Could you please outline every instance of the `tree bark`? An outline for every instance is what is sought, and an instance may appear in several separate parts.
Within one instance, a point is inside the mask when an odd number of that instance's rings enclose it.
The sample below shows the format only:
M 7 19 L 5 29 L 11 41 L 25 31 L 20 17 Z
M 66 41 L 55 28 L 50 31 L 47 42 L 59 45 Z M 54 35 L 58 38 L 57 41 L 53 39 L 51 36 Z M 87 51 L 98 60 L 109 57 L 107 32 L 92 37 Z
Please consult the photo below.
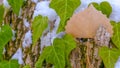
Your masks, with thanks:
M 30 24 L 30 26 L 32 23 L 32 16 L 34 11 L 35 5 L 36 4 L 30 1 L 32 0 L 28 0 L 27 2 L 26 0 L 26 4 L 25 2 L 22 8 L 22 16 L 20 17 L 16 16 L 11 9 L 7 12 L 6 12 L 4 20 L 4 24 L 7 24 L 11 26 L 14 31 L 16 31 L 15 35 L 16 39 L 15 40 L 11 40 L 5 47 L 4 59 L 9 60 L 14 55 L 18 48 L 22 48 L 23 58 L 25 65 L 29 64 L 31 68 L 35 68 L 35 64 L 38 59 L 38 58 L 40 55 L 40 44 L 39 39 L 35 46 L 30 45 L 30 47 L 23 48 L 22 45 L 23 40 L 26 32 L 30 30 L 31 30 L 31 26 L 29 28 L 28 26 L 28 28 L 24 26 L 23 21 L 24 23 L 24 19 L 27 19 Z M 70 56 L 70 60 L 72 68 L 104 68 L 101 58 L 99 57 L 98 52 L 100 45 L 99 47 L 96 43 L 95 45 L 95 40 L 93 39 L 82 39 L 82 43 L 80 38 L 76 41 L 77 43 L 76 48 L 71 52 Z M 46 62 L 45 66 L 46 65 L 45 67 L 47 68 L 51 67 L 51 64 L 47 64 Z M 23 68 L 24 65 L 21 65 L 21 68 Z M 53 23 L 52 25 L 54 25 Z

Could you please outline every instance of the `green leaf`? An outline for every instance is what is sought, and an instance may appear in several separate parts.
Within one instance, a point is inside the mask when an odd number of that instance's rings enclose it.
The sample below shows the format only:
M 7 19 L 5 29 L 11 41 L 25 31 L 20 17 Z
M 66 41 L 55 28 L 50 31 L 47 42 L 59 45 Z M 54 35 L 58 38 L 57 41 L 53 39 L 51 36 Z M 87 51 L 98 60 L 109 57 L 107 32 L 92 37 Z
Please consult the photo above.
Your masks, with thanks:
M 23 4 L 24 0 L 8 0 L 8 2 L 11 6 L 14 13 L 18 15 L 19 15 L 19 12 Z
M 66 22 L 72 15 L 75 10 L 80 4 L 80 0 L 52 0 L 50 4 L 50 7 L 54 9 L 55 9 L 55 10 L 60 17 L 61 20 L 60 23 L 59 27 L 57 31 L 58 32 L 64 31 L 64 28 L 66 24 Z
M 26 65 L 22 68 L 30 68 L 30 65 Z
M 71 52 L 75 47 L 76 49 L 76 45 L 77 45 L 74 39 L 71 35 L 66 35 L 63 37 L 63 41 L 65 46 L 65 52 L 66 64 L 67 66 L 71 66 L 70 63 L 69 58 L 68 57 Z
M 39 60 L 38 61 L 40 62 L 36 63 L 36 68 L 42 68 L 41 65 L 42 67 L 42 63 L 45 59 L 48 63 L 50 63 L 54 65 L 54 68 L 64 68 L 65 66 L 65 53 L 64 52 L 65 48 L 64 44 L 59 43 L 62 41 L 59 39 L 55 39 L 53 45 L 51 46 L 49 46 L 44 49 L 42 54 L 41 55 Z
M 19 68 L 19 65 L 17 60 L 8 60 L 10 61 L 3 60 L 5 61 L 1 61 L 0 64 L 0 68 Z
M 32 24 L 33 36 L 33 45 L 35 45 L 35 44 L 42 35 L 43 31 L 48 27 L 48 18 L 46 17 L 39 16 L 35 17 L 35 18 Z
M 102 59 L 105 66 L 105 68 L 114 68 L 114 66 L 118 59 L 120 55 L 119 50 L 120 52 L 120 50 L 114 49 L 116 48 L 110 49 L 107 47 L 102 47 L 101 49 L 100 47 L 99 54 Z
M 1 27 L 0 28 L 0 58 L 1 58 L 4 46 L 11 40 L 13 33 L 12 35 L 12 30 L 10 26 L 9 25 L 5 25 Z
M 112 8 L 110 4 L 106 1 L 102 2 L 101 1 L 100 5 L 102 12 L 102 13 L 107 15 L 107 17 L 109 17 L 112 11 Z
M 50 63 L 54 65 L 54 68 L 65 68 L 65 65 L 69 64 L 65 61 L 69 61 L 68 57 L 70 53 L 76 46 L 75 40 L 69 35 L 65 35 L 62 39 L 56 38 L 53 43 L 53 45 L 46 47 L 44 49 L 35 66 L 37 67 L 35 68 L 42 68 L 42 64 L 45 59 L 48 63 Z
M 9 25 L 5 25 L 1 27 L 0 30 L 0 46 L 3 46 L 9 42 L 7 41 L 10 41 L 12 37 L 13 33 L 12 35 L 12 30 L 10 26 Z
M 112 37 L 112 41 L 117 47 L 118 48 L 120 49 L 120 22 L 118 23 L 117 23 L 113 21 L 111 21 L 111 23 L 113 26 L 114 33 Z
M 102 11 L 103 14 L 107 15 L 107 17 L 109 17 L 112 11 L 112 8 L 110 4 L 106 1 L 102 2 L 100 4 L 96 3 L 95 2 L 91 3 L 97 10 Z
M 4 14 L 4 9 L 3 5 L 0 5 L 0 26 L 3 20 Z
M 97 10 L 100 10 L 100 7 L 98 3 L 94 2 L 90 3 L 89 6 L 92 4 Z
M 43 51 L 35 65 L 35 68 L 42 68 L 42 64 L 45 59 L 46 59 L 49 54 L 50 56 L 50 52 L 51 46 L 47 46 L 49 47 L 45 47 Z M 53 58 L 54 58 L 54 57 L 53 56 Z

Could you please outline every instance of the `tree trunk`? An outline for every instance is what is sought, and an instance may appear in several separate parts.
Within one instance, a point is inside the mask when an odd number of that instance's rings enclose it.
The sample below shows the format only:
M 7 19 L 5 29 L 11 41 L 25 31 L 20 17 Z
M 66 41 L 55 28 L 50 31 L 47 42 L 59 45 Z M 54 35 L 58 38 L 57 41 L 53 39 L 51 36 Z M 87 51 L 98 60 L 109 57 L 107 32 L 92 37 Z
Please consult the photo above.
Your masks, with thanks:
M 31 30 L 31 26 L 30 27 L 25 27 L 24 23 L 23 23 L 25 18 L 29 22 L 30 26 L 32 22 L 32 16 L 34 11 L 35 5 L 36 4 L 30 1 L 32 0 L 28 0 L 27 2 L 26 0 L 26 4 L 25 2 L 22 8 L 22 16 L 20 17 L 16 16 L 13 12 L 14 11 L 10 10 L 7 12 L 6 12 L 4 20 L 4 24 L 6 24 L 10 25 L 15 32 L 16 32 L 15 35 L 16 39 L 15 40 L 11 40 L 5 47 L 4 59 L 9 60 L 14 55 L 17 50 L 17 49 L 22 48 L 23 57 L 24 63 L 25 65 L 29 64 L 31 68 L 35 68 L 35 64 L 38 59 L 38 58 L 40 55 L 40 42 L 39 42 L 40 40 L 37 42 L 35 46 L 29 45 L 31 47 L 25 47 L 25 48 L 22 46 L 23 40 L 25 36 L 26 32 L 29 32 L 27 31 Z M 82 43 L 80 38 L 76 41 L 77 43 L 76 48 L 71 52 L 70 56 L 70 60 L 72 68 L 104 68 L 102 61 L 99 56 L 98 53 L 99 47 L 101 46 L 96 45 L 93 39 L 82 39 Z M 46 63 L 46 68 L 48 68 L 52 65 Z M 24 65 L 21 64 L 21 68 L 23 68 Z M 86 41 L 83 41 L 84 40 Z

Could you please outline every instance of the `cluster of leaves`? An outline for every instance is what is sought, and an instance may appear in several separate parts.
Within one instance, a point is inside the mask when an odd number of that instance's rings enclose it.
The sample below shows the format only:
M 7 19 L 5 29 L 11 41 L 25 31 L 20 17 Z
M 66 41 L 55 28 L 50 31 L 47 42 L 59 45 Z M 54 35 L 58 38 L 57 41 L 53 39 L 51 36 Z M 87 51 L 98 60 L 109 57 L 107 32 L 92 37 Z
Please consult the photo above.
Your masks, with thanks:
M 69 61 L 68 57 L 70 52 L 71 52 L 72 49 L 74 49 L 76 44 L 74 40 L 71 36 L 67 35 L 66 35 L 61 39 L 56 38 L 54 41 L 53 45 L 50 46 L 45 48 L 38 61 L 36 64 L 36 67 L 41 67 L 42 64 L 44 60 L 48 61 L 49 63 L 54 64 L 55 68 L 63 68 L 67 65 L 69 65 Z M 54 9 L 58 10 L 58 14 L 60 15 L 61 21 L 62 22 L 60 26 L 61 26 L 59 31 L 60 31 L 64 30 L 65 24 L 68 18 L 69 19 L 71 17 L 74 11 L 77 7 L 78 5 L 79 7 L 80 1 L 78 0 L 74 1 L 74 0 L 69 1 L 67 0 L 65 1 L 63 0 L 56 2 L 53 0 L 52 0 L 51 5 Z M 35 45 L 35 44 L 42 35 L 42 34 L 44 31 L 48 26 L 48 19 L 47 17 L 37 16 L 34 20 L 32 24 L 33 36 L 33 45 Z M 0 45 L 4 47 L 0 47 L 3 48 L 4 48 L 5 44 L 6 44 L 11 40 L 12 36 L 12 31 L 9 25 L 5 26 L 3 26 L 1 30 L 2 30 L 6 33 L 0 32 L 1 33 L 0 42 L 3 42 Z M 11 8 L 16 15 L 19 15 L 19 12 L 23 4 L 23 0 L 20 0 L 19 3 L 19 5 L 16 0 L 8 0 L 9 5 L 10 3 Z M 0 67 L 4 66 L 2 67 L 8 66 L 12 66 L 14 62 L 15 63 L 17 68 L 18 68 L 18 63 L 17 65 L 15 60 L 12 60 L 8 61 L 2 61 L 1 64 L 2 66 Z M 3 12 L 0 13 L 2 17 L 1 17 L 2 19 L 4 15 L 1 14 L 4 14 L 4 9 L 2 5 L 0 9 L 1 10 L 3 10 Z M 61 7 L 59 4 L 62 3 L 60 4 L 64 6 L 59 10 L 56 8 Z M 64 13 L 62 14 L 61 15 L 61 10 L 64 10 Z M 26 65 L 25 68 L 29 68 L 29 65 Z M 56 5 L 57 7 L 55 8 L 55 3 L 60 3 Z M 4 31 L 3 27 L 6 27 L 4 28 L 8 31 Z M 56 58 L 52 60 L 53 55 Z M 4 36 L 2 35 L 5 35 L 5 39 L 3 39 Z M 4 49 L 1 49 L 1 54 L 3 50 Z M 2 65 L 4 63 L 6 63 L 6 65 Z M 74 7 L 71 9 L 69 8 Z M 1 20 L 0 20 L 1 22 L 3 21 Z M 9 30 L 6 29 L 9 28 Z
M 72 36 L 66 34 L 63 38 L 56 38 L 51 46 L 45 47 L 37 62 L 35 66 L 37 68 L 42 68 L 42 65 L 44 61 L 45 61 L 54 65 L 54 68 L 65 68 L 65 66 L 70 66 L 69 59 L 68 57 L 71 51 L 76 47 L 76 43 Z M 72 15 L 74 11 L 80 4 L 80 0 L 59 0 L 55 1 L 57 0 L 52 0 L 50 4 L 50 7 L 56 10 L 56 11 L 60 17 L 61 19 L 59 27 L 57 32 L 65 31 L 64 30 L 64 28 L 66 24 L 66 22 Z M 47 19 L 46 18 L 42 18 L 38 20 L 36 19 L 35 19 L 32 26 L 33 26 L 33 41 L 37 42 L 36 41 L 40 38 L 39 37 L 42 35 L 38 32 L 41 31 L 41 34 L 47 25 L 45 24 L 47 21 Z M 37 24 L 40 22 L 42 24 Z M 35 27 L 38 25 L 38 28 Z M 42 21 L 42 22 L 40 21 L 41 19 Z
M 44 49 L 40 57 L 39 58 L 39 59 L 35 66 L 37 67 L 35 68 L 42 68 L 42 64 L 44 60 L 49 63 L 54 64 L 54 68 L 65 68 L 66 65 L 69 66 L 69 61 L 68 57 L 71 51 L 72 50 L 76 47 L 76 43 L 72 36 L 66 34 L 64 37 L 59 39 L 60 38 L 56 38 L 53 43 L 54 44 L 45 48 Z
M 54 68 L 65 68 L 65 66 L 70 66 L 69 63 L 69 59 L 68 57 L 71 51 L 72 50 L 76 47 L 76 43 L 72 36 L 66 34 L 63 38 L 56 38 L 51 46 L 45 47 L 37 62 L 35 66 L 37 68 L 41 68 L 44 61 L 45 61 L 54 65 Z M 119 33 L 120 28 L 120 24 L 112 21 L 111 23 L 113 26 L 114 34 L 112 38 L 111 37 L 112 41 L 116 47 L 111 49 L 107 47 L 101 47 L 99 51 L 99 54 L 103 61 L 106 67 L 107 68 L 114 68 L 114 66 L 117 60 L 120 55 L 119 50 L 120 52 L 120 31 Z M 57 32 L 65 31 L 64 30 L 64 28 L 66 24 L 66 22 L 72 15 L 74 11 L 80 4 L 81 3 L 80 0 L 52 0 L 50 4 L 50 7 L 54 9 L 60 17 L 61 19 L 59 27 Z M 12 30 L 10 26 L 8 25 L 3 25 L 5 26 L 1 26 L 0 28 L 0 68 L 19 68 L 19 63 L 18 65 L 17 60 L 8 60 L 10 61 L 2 60 L 2 55 L 3 49 L 7 43 L 11 40 L 12 36 Z M 32 24 L 33 36 L 33 45 L 35 45 L 35 44 L 42 35 L 42 34 L 44 31 L 48 26 L 48 19 L 47 17 L 37 16 L 34 20 Z M 100 11 L 108 17 L 109 17 L 112 11 L 112 8 L 109 3 L 105 1 L 106 2 L 101 2 L 100 4 L 93 2 L 95 3 L 91 3 L 96 9 Z M 8 1 L 12 8 L 13 12 L 17 15 L 19 15 L 20 8 L 22 7 L 24 0 L 8 0 Z M 0 7 L 0 25 L 1 25 L 2 21 L 4 17 L 4 8 L 2 4 Z M 23 68 L 29 68 L 29 65 L 27 65 Z

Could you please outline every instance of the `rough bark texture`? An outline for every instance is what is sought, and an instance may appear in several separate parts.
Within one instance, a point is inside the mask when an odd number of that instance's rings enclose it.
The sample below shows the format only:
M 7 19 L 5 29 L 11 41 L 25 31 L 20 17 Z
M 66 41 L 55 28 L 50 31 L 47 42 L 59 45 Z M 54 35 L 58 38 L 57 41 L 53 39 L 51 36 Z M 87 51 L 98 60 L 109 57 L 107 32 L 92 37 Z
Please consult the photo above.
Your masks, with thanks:
M 95 35 L 94 39 L 85 39 L 85 42 L 84 39 L 80 40 L 82 39 L 78 39 L 78 44 L 77 48 L 75 48 L 72 52 L 70 56 L 72 57 L 70 58 L 71 62 L 72 68 L 104 68 L 103 62 L 102 61 L 99 55 L 98 56 L 99 47 L 104 46 L 105 46 L 109 47 L 110 35 L 109 34 L 103 26 L 100 26 L 98 30 L 97 29 L 96 37 Z
M 29 0 L 25 3 L 24 4 L 23 6 L 25 7 L 22 7 L 22 16 L 20 17 L 16 16 L 10 9 L 6 14 L 6 15 L 4 19 L 5 24 L 9 24 L 12 28 L 15 32 L 16 31 L 15 35 L 16 39 L 13 41 L 11 40 L 5 48 L 6 50 L 4 55 L 4 59 L 5 59 L 9 60 L 17 50 L 18 48 L 22 48 L 23 54 L 23 59 L 25 64 L 28 64 L 32 67 L 30 68 L 34 68 L 35 63 L 37 60 L 39 55 L 40 47 L 39 48 L 40 43 L 39 42 L 35 45 L 37 46 L 31 47 L 33 46 L 24 48 L 22 46 L 23 39 L 25 35 L 25 33 L 29 30 L 31 30 L 31 27 L 28 27 L 28 28 L 24 26 L 23 22 L 25 18 L 27 19 L 31 26 L 32 21 L 32 17 L 35 6 L 35 3 L 32 3 L 31 0 Z M 22 68 L 22 65 L 21 66 Z

